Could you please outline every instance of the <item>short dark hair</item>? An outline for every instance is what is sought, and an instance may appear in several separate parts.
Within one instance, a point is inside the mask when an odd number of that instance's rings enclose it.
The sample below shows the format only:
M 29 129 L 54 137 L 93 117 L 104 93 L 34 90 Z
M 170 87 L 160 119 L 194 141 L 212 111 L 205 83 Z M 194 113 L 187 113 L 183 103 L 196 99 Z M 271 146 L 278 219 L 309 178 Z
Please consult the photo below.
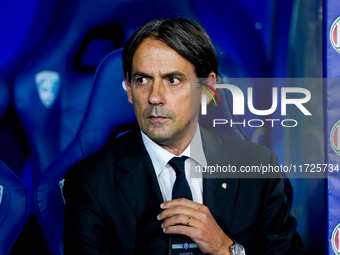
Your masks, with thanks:
M 219 71 L 218 72 L 219 64 L 215 49 L 210 38 L 202 27 L 198 23 L 188 19 L 182 18 L 177 18 L 175 19 L 159 19 L 151 20 L 136 31 L 130 38 L 125 45 L 123 52 L 122 58 L 124 75 L 127 75 L 128 80 L 131 81 L 132 60 L 136 50 L 143 39 L 151 37 L 161 41 L 173 49 L 183 57 L 190 61 L 194 65 L 194 70 L 198 78 L 206 78 L 213 71 L 218 77 Z

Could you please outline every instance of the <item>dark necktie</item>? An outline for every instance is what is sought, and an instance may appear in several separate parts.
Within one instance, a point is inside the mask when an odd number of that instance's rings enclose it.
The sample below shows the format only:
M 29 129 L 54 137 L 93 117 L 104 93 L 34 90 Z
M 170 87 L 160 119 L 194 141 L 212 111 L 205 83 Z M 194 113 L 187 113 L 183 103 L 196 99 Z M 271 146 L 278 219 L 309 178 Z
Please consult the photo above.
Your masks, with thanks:
M 172 199 L 182 198 L 186 198 L 187 199 L 192 200 L 192 194 L 190 188 L 190 187 L 186 178 L 184 167 L 184 161 L 189 157 L 183 156 L 181 157 L 174 157 L 168 162 L 172 168 L 173 168 L 176 173 L 176 179 L 173 187 L 172 194 Z
M 192 194 L 188 182 L 186 178 L 184 167 L 184 162 L 189 157 L 183 156 L 181 157 L 174 157 L 168 162 L 173 169 L 176 173 L 176 178 L 175 182 L 173 186 L 172 195 L 172 199 L 183 198 L 187 199 L 192 200 Z M 175 255 L 182 254 L 199 254 L 199 250 L 198 250 L 196 245 L 189 237 L 182 235 L 172 235 L 171 240 L 171 250 L 172 250 L 171 254 Z M 192 247 L 190 249 L 186 248 L 188 246 Z

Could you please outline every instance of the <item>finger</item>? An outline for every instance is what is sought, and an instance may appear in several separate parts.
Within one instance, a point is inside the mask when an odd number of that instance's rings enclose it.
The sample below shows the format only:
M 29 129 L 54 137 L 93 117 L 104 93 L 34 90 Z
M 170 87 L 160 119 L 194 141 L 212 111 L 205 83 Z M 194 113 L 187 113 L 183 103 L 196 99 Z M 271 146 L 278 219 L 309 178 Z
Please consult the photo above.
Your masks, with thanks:
M 165 219 L 161 226 L 163 228 L 170 227 L 168 226 L 180 225 L 178 224 L 183 225 L 189 227 L 197 227 L 197 225 L 195 225 L 200 223 L 192 217 L 187 215 L 175 215 L 175 216 Z
M 163 228 L 163 232 L 166 234 L 180 234 L 185 235 L 191 238 L 194 236 L 196 228 L 192 227 L 189 227 L 181 225 L 176 225 L 174 226 L 170 226 Z
M 161 208 L 164 209 L 170 208 L 172 207 L 181 205 L 182 206 L 190 207 L 190 208 L 198 210 L 202 205 L 198 203 L 191 200 L 190 200 L 183 198 L 178 198 L 180 199 L 176 199 L 165 202 L 160 205 Z
M 176 206 L 166 209 L 160 213 L 157 217 L 158 220 L 163 220 L 167 218 L 172 217 L 175 215 L 189 215 L 192 217 L 196 217 L 196 216 L 199 212 L 198 210 L 190 208 L 190 207 L 183 206 L 177 205 L 179 206 Z M 198 219 L 198 216 L 197 217 Z

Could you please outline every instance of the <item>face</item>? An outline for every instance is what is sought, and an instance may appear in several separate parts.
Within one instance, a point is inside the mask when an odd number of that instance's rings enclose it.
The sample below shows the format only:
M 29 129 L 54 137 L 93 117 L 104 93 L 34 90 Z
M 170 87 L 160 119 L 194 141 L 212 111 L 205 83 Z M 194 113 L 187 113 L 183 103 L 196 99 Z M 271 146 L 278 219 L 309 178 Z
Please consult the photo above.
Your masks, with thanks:
M 169 146 L 180 146 L 180 144 L 187 146 L 190 141 L 190 123 L 197 123 L 199 114 L 200 106 L 201 90 L 194 86 L 190 87 L 190 78 L 197 78 L 191 63 L 161 41 L 151 38 L 146 38 L 141 43 L 134 54 L 132 64 L 131 81 L 126 80 L 127 86 L 128 99 L 133 105 L 137 120 L 142 131 L 151 139 L 160 145 Z M 190 102 L 198 104 L 190 107 Z

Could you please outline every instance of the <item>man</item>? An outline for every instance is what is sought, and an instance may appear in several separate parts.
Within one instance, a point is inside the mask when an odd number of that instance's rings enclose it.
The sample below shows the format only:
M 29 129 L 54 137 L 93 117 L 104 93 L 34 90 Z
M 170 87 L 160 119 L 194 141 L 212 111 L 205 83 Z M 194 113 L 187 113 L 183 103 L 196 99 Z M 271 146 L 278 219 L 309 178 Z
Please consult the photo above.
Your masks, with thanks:
M 121 136 L 101 150 L 75 165 L 66 173 L 64 195 L 66 200 L 64 242 L 66 254 L 248 254 L 305 254 L 300 238 L 296 231 L 296 221 L 289 213 L 289 202 L 284 192 L 283 179 L 244 179 L 228 178 L 221 179 L 189 178 L 189 163 L 198 166 L 230 164 L 238 168 L 242 165 L 277 165 L 276 155 L 267 148 L 248 142 L 202 129 L 198 125 L 200 101 L 202 90 L 190 85 L 190 78 L 204 78 L 213 86 L 218 75 L 218 60 L 213 46 L 206 32 L 195 22 L 185 19 L 161 19 L 151 21 L 139 29 L 126 43 L 123 53 L 123 67 L 126 78 L 128 101 L 133 104 L 139 127 Z M 195 149 L 195 155 L 190 155 L 190 148 Z

